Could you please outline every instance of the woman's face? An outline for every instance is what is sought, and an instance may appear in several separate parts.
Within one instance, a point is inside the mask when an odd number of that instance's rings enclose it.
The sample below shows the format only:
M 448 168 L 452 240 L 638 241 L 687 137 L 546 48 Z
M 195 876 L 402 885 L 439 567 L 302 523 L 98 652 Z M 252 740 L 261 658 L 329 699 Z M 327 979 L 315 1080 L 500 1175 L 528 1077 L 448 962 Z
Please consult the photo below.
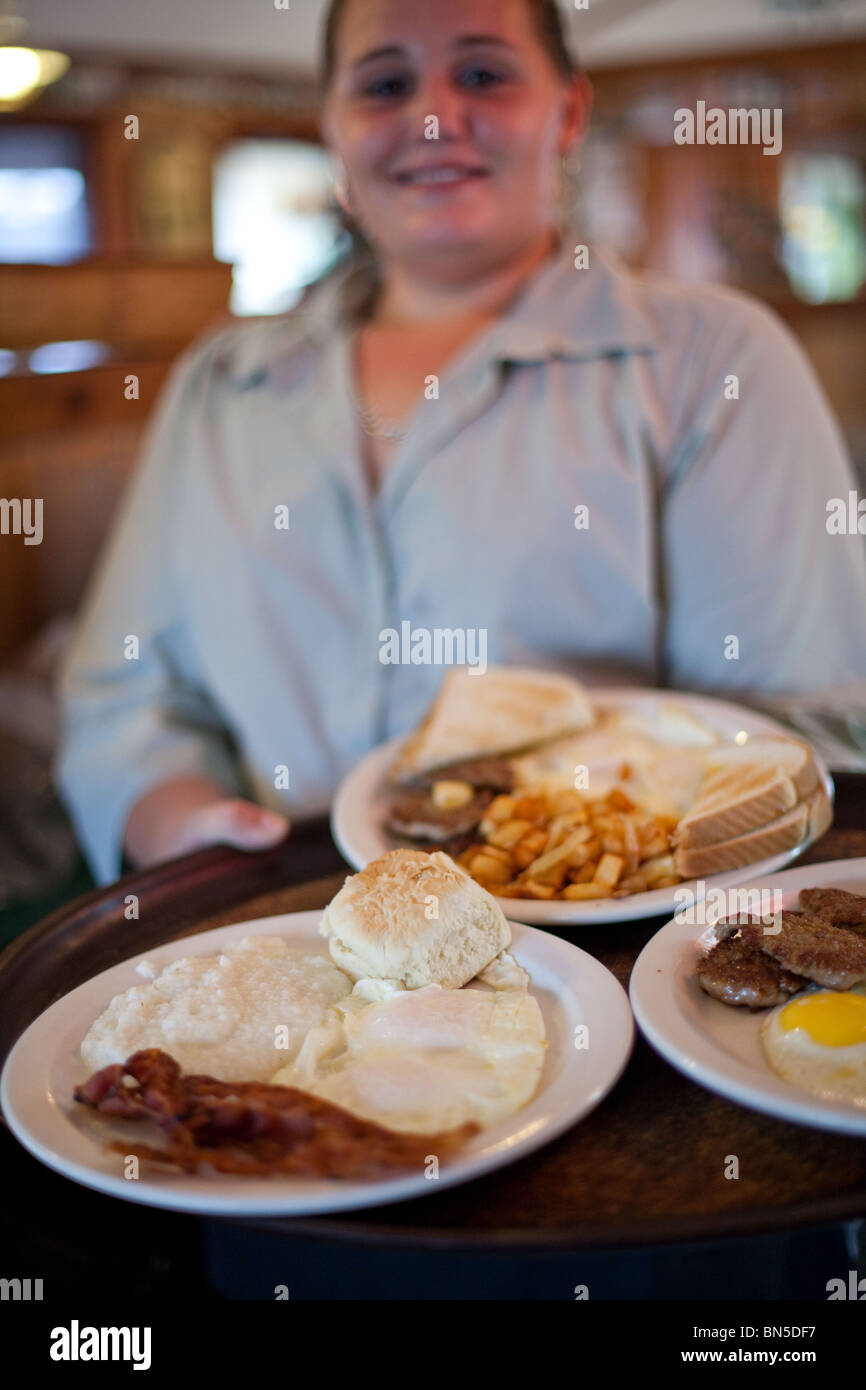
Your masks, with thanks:
M 339 28 L 334 76 L 323 114 L 323 131 L 329 145 L 345 166 L 352 212 L 381 256 L 405 264 L 420 263 L 464 275 L 504 262 L 536 241 L 556 221 L 560 155 L 572 147 L 582 132 L 588 108 L 588 85 L 581 79 L 565 83 L 539 40 L 527 0 L 349 0 Z

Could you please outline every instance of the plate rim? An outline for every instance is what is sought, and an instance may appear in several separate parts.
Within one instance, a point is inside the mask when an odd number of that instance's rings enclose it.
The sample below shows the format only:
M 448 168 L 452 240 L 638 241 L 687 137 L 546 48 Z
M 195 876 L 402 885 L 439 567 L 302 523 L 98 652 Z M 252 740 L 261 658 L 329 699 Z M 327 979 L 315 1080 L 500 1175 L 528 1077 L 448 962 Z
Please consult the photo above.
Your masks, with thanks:
M 807 836 L 800 844 L 778 854 L 705 879 L 690 879 L 669 889 L 655 890 L 618 899 L 599 899 L 596 904 L 505 898 L 496 898 L 507 918 L 536 926 L 572 927 L 607 925 L 664 917 L 675 908 L 674 894 L 683 887 L 705 882 L 707 889 L 740 886 L 756 876 L 779 872 L 794 864 L 815 840 Z M 755 737 L 762 733 L 796 739 L 809 746 L 823 787 L 835 810 L 835 783 L 826 762 L 808 740 L 794 734 L 775 718 L 729 700 L 696 692 L 626 686 L 587 687 L 592 698 L 600 704 L 610 701 L 627 705 L 633 696 L 640 700 L 672 700 L 737 715 L 756 725 Z M 404 733 L 382 742 L 361 757 L 339 783 L 334 796 L 329 823 L 336 846 L 355 872 L 371 861 L 353 848 L 354 836 L 346 833 L 346 821 L 355 783 L 386 762 L 408 735 Z M 376 853 L 388 852 L 383 846 Z
M 696 937 L 682 935 L 684 925 L 671 918 L 647 941 L 634 963 L 629 980 L 629 998 L 637 1026 L 643 1036 L 665 1061 L 692 1081 L 734 1103 L 786 1122 L 857 1137 L 866 1136 L 866 1107 L 859 1109 L 810 1095 L 773 1073 L 768 1066 L 765 1080 L 743 1061 L 724 1054 L 721 1049 L 678 1010 L 676 1003 L 677 977 L 684 949 L 691 948 L 707 926 L 701 926 Z M 777 871 L 738 886 L 742 888 L 805 887 L 805 880 L 828 874 L 831 881 L 819 886 L 833 887 L 833 878 L 866 877 L 866 857 L 822 861 Z M 669 983 L 664 992 L 666 1003 L 647 1005 L 646 993 L 649 981 L 656 983 L 660 967 Z M 675 1042 L 678 1034 L 698 1039 L 698 1057 Z M 661 1007 L 674 1021 L 673 1030 L 656 1016 Z M 722 1062 L 722 1071 L 712 1054 Z
M 208 954 L 213 950 L 212 939 L 273 932 L 278 924 L 292 922 L 304 929 L 297 919 L 320 919 L 322 908 L 249 919 L 161 943 L 98 972 L 43 1010 L 20 1035 L 9 1052 L 0 1079 L 0 1105 L 9 1128 L 25 1149 L 46 1166 L 91 1190 L 144 1205 L 201 1216 L 276 1217 L 304 1219 L 318 1214 L 331 1215 L 435 1195 L 420 1173 L 379 1180 L 312 1179 L 310 1184 L 323 1184 L 321 1193 L 299 1203 L 278 1189 L 279 1175 L 261 1181 L 275 1186 L 261 1197 L 243 1191 L 244 1178 L 236 1178 L 237 1190 L 234 1195 L 185 1190 L 183 1174 L 160 1174 L 166 1185 L 156 1186 L 146 1180 L 134 1183 L 65 1155 L 40 1131 L 32 1132 L 26 1119 L 17 1113 L 16 1096 L 19 1087 L 33 1087 L 33 1063 L 27 1051 L 49 1025 L 74 1007 L 73 999 L 107 976 L 133 970 L 138 961 L 157 957 L 162 966 L 184 954 Z M 636 1031 L 627 992 L 613 973 L 596 958 L 573 943 L 523 923 L 511 923 L 519 929 L 515 946 L 518 953 L 523 932 L 548 955 L 571 957 L 573 965 L 588 975 L 585 997 L 579 1002 L 597 1011 L 601 998 L 614 1034 L 600 1054 L 603 1073 L 575 1105 L 559 1105 L 555 1113 L 539 1117 L 525 1134 L 515 1133 L 514 1124 L 563 1079 L 564 1068 L 518 1112 L 490 1130 L 495 1135 L 507 1125 L 513 1127 L 494 1139 L 494 1148 L 444 1164 L 434 1187 L 437 1191 L 470 1182 L 528 1156 L 586 1118 L 618 1084 L 632 1054 Z M 61 1053 L 53 1046 L 38 1066 L 39 1107 L 45 1107 L 45 1125 L 58 1118 L 49 1112 L 60 1110 L 67 1125 L 72 1123 L 51 1093 L 48 1078 Z M 228 1174 L 213 1180 L 225 1183 Z

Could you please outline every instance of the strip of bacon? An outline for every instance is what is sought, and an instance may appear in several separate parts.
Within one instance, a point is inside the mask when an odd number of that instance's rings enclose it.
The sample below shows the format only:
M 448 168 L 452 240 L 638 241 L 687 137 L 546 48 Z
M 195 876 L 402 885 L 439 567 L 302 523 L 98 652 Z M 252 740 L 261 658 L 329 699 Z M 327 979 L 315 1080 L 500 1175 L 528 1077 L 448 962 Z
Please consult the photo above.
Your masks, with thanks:
M 278 1173 L 335 1178 L 377 1178 L 399 1170 L 422 1168 L 429 1154 L 445 1160 L 479 1130 L 473 1123 L 449 1132 L 423 1136 L 395 1132 L 361 1118 L 314 1095 L 293 1088 L 254 1082 L 223 1082 L 204 1075 L 184 1075 L 174 1058 L 158 1049 L 145 1049 L 132 1054 L 125 1063 L 104 1067 L 75 1090 L 75 1099 L 107 1116 L 156 1122 L 165 1137 L 164 1147 L 111 1142 L 110 1149 L 192 1172 L 206 1164 L 223 1173 L 261 1175 Z

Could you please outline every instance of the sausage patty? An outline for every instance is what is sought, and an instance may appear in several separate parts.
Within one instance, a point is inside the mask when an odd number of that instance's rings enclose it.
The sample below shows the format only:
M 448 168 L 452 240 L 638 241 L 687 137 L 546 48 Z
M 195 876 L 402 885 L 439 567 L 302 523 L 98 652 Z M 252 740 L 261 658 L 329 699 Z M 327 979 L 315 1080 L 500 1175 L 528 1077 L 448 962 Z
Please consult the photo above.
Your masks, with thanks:
M 395 799 L 389 808 L 384 825 L 391 833 L 411 839 L 437 842 L 474 831 L 495 794 L 486 788 L 475 792 L 470 800 L 458 807 L 444 808 L 437 806 L 430 791 L 409 791 Z
M 741 936 L 729 935 L 718 941 L 698 962 L 696 969 L 699 984 L 704 991 L 725 1004 L 748 1008 L 753 1011 L 781 1004 L 805 986 L 806 980 L 785 969 L 754 946 L 746 943 Z
M 866 936 L 866 896 L 838 889 L 822 888 L 813 888 L 800 891 L 799 906 L 810 916 L 818 918 L 835 926 L 841 926 L 858 935 Z
M 396 794 L 391 802 L 385 821 L 385 828 L 395 835 L 439 844 L 452 841 L 474 831 L 480 822 L 486 809 L 497 793 L 510 791 L 513 784 L 513 772 L 507 759 L 488 757 L 453 763 L 428 775 L 413 788 Z M 438 806 L 433 798 L 434 783 L 445 780 L 463 781 L 471 785 L 474 793 L 471 799 L 459 806 L 447 808 Z
M 742 923 L 740 930 L 743 940 L 779 963 L 782 967 L 828 988 L 845 990 L 866 979 L 866 938 L 813 917 L 793 911 L 782 911 L 779 915 L 781 930 L 776 935 L 757 919 Z

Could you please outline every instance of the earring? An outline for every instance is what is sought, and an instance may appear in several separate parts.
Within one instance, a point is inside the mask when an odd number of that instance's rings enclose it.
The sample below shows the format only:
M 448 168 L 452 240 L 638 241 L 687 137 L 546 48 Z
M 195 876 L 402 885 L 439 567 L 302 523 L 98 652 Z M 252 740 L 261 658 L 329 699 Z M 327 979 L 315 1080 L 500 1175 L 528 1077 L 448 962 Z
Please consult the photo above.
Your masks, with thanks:
M 576 196 L 575 177 L 580 167 L 579 160 L 571 164 L 567 153 L 562 153 L 560 157 L 558 181 L 559 185 L 557 201 L 561 228 L 569 225 L 575 209 Z
M 575 179 L 581 168 L 581 163 L 579 159 L 572 160 L 567 151 L 560 154 L 560 186 L 564 189 L 569 189 L 573 193 Z
M 352 210 L 348 182 L 344 164 L 339 160 L 335 160 L 335 171 L 333 175 L 333 190 L 335 199 L 346 214 L 352 216 Z

